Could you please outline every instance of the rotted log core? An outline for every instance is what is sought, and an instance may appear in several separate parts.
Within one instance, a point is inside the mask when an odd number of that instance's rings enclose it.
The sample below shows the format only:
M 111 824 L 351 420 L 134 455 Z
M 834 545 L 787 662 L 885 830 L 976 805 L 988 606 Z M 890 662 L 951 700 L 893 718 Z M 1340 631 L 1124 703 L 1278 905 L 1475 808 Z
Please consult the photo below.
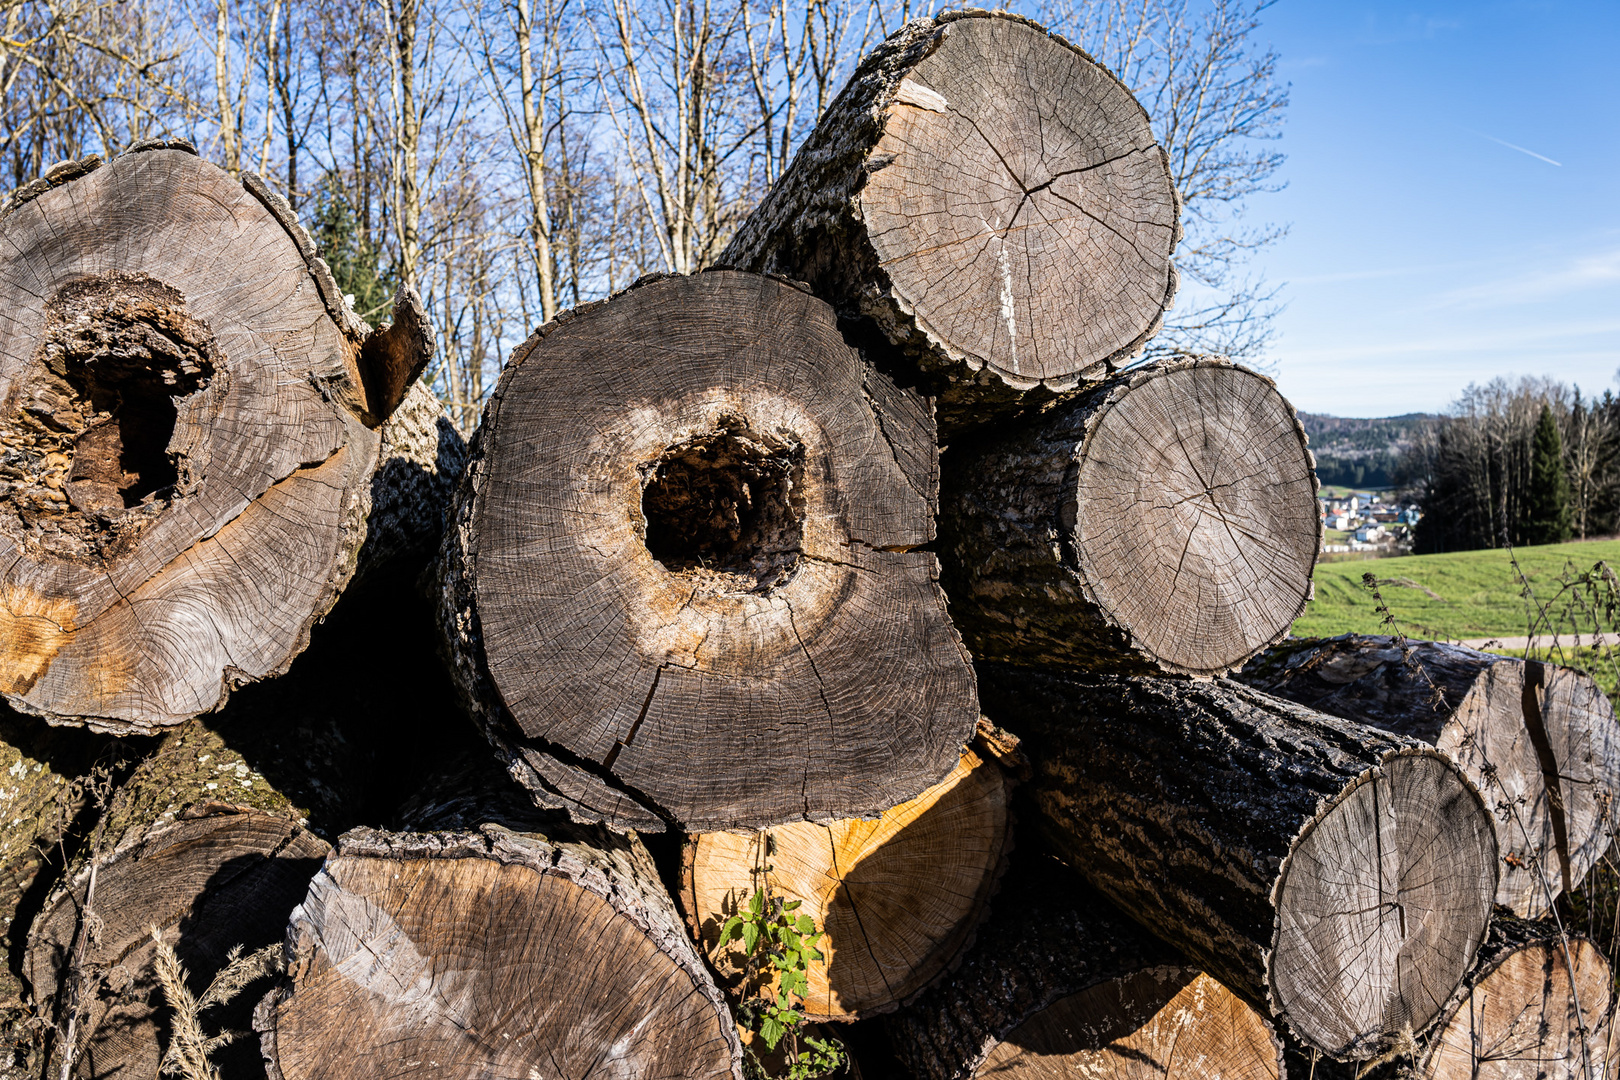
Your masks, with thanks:
M 18 191 L 0 210 L 0 463 L 0 694 L 21 712 L 118 733 L 153 733 L 219 706 L 234 685 L 283 672 L 352 575 L 366 531 L 383 421 L 411 384 L 432 348 L 420 325 L 399 317 L 363 372 L 358 360 L 371 330 L 344 307 L 328 271 L 286 204 L 250 175 L 237 180 L 176 143 L 140 147 L 104 166 L 90 159 Z M 409 296 L 395 310 L 408 316 Z
M 1402 645 L 1391 637 L 1350 635 L 1339 638 L 1286 641 L 1249 663 L 1237 678 L 1250 685 L 1325 712 L 1422 740 L 1454 758 L 1493 811 L 1501 862 L 1496 902 L 1529 919 L 1544 916 L 1557 896 L 1578 885 L 1608 847 L 1620 810 L 1620 729 L 1609 701 L 1592 677 L 1571 669 L 1489 654 L 1461 646 L 1419 641 Z
M 950 433 L 1068 390 L 1131 355 L 1157 330 L 1177 288 L 1170 256 L 1179 235 L 1179 206 L 1164 153 L 1154 140 L 1147 114 L 1118 79 L 1078 48 L 1026 20 L 1002 12 L 964 11 L 911 21 L 866 57 L 782 177 L 720 255 L 720 264 L 803 279 L 847 317 L 867 318 L 911 359 L 941 402 L 941 429 Z
M 518 352 L 492 397 L 460 488 L 441 566 L 442 628 L 467 705 L 519 781 L 544 805 L 621 829 L 707 831 L 880 814 L 949 774 L 978 717 L 972 670 L 945 608 L 932 541 L 939 468 L 929 401 L 882 376 L 844 337 L 832 309 L 797 286 L 760 275 L 716 271 L 649 281 L 548 323 Z
M 1312 711 L 1235 684 L 1096 676 L 1072 678 L 982 663 L 979 670 L 988 715 L 1022 736 L 1036 769 L 1031 788 L 1043 833 L 1056 850 L 1120 907 L 1258 1008 L 1286 1023 L 1305 1043 L 1334 1058 L 1367 1059 L 1385 1051 L 1407 1027 L 1418 1031 L 1438 1016 L 1468 967 L 1487 926 L 1496 885 L 1495 835 L 1480 797 L 1451 761 L 1420 743 Z
M 969 749 L 946 780 L 870 821 L 796 822 L 753 834 L 705 833 L 687 846 L 680 898 L 699 943 L 722 978 L 741 979 L 740 957 L 735 943 L 719 943 L 720 925 L 764 886 L 785 900 L 796 901 L 827 935 L 819 946 L 826 959 L 809 965 L 806 1013 L 815 1021 L 848 1021 L 893 1009 L 942 974 L 956 959 L 984 915 L 1011 845 L 1008 800 L 1010 781 L 1000 766 Z

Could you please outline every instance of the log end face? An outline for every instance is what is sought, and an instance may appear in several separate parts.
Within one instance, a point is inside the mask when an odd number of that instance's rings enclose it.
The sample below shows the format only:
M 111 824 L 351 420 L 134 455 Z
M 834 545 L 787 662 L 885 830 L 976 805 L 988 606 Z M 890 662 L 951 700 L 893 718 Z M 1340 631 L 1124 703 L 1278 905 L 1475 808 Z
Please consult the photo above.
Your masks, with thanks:
M 1320 533 L 1313 472 L 1302 431 L 1291 408 L 1268 379 L 1222 360 L 1208 358 L 1155 364 L 1127 381 L 1084 437 L 1071 508 L 1065 515 L 1079 575 L 1099 610 L 1129 639 L 1130 647 L 1166 673 L 1201 676 L 1220 675 L 1284 636 L 1307 602 Z
M 1441 1012 L 1484 938 L 1496 886 L 1496 843 L 1491 821 L 1478 795 L 1454 764 L 1437 752 L 1401 751 L 1352 783 L 1301 834 L 1287 858 L 1273 895 L 1277 922 L 1268 964 L 1272 1005 L 1302 1040 L 1332 1057 L 1363 1060 L 1386 1050 L 1403 1033 L 1422 1032 Z
M 1146 114 L 1119 81 L 1076 49 L 1025 20 L 1001 15 L 950 21 L 941 45 L 899 82 L 888 109 L 884 134 L 870 154 L 867 180 L 858 197 L 866 232 L 888 289 L 888 298 L 969 381 L 982 370 L 1017 392 L 1042 384 L 1070 385 L 1083 371 L 1133 355 L 1157 329 L 1174 292 L 1171 255 L 1177 234 L 1178 205 L 1164 157 L 1154 140 Z M 971 177 L 971 203 L 964 205 L 961 176 Z

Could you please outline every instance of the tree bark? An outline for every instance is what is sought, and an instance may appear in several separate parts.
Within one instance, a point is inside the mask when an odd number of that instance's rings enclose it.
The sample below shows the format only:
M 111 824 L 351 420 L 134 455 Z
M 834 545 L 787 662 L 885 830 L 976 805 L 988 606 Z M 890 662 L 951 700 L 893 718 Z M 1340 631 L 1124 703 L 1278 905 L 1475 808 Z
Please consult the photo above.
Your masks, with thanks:
M 931 542 L 938 469 L 928 402 L 878 375 L 841 336 L 830 308 L 789 283 L 722 270 L 652 281 L 549 323 L 515 354 L 486 411 L 457 500 L 441 566 L 444 635 L 468 706 L 535 800 L 584 820 L 654 832 L 673 821 L 695 831 L 874 815 L 916 795 L 951 771 L 978 715 L 972 670 L 945 608 Z
M 1048 857 L 1020 852 L 1004 886 L 1005 898 L 980 931 L 958 970 L 884 1023 L 897 1054 L 917 1080 L 966 1080 L 978 1076 L 1045 1078 L 1106 1076 L 1132 1080 L 1277 1080 L 1282 1074 L 1281 1047 L 1266 1020 L 1219 983 L 1190 966 L 1176 953 L 1119 912 L 1072 871 Z
M 1486 928 L 1496 884 L 1495 837 L 1479 795 L 1449 760 L 1418 742 L 1323 715 L 1236 684 L 1093 676 L 1069 678 L 993 665 L 979 665 L 988 714 L 1022 736 L 1036 768 L 1031 784 L 1043 834 L 1059 853 L 1116 903 L 1210 974 L 1328 1056 L 1363 1060 L 1382 1051 L 1404 1027 L 1420 1030 L 1435 1017 L 1460 981 Z
M 802 904 L 798 912 L 810 916 L 826 935 L 818 947 L 826 958 L 809 966 L 806 1016 L 815 1021 L 850 1021 L 892 1010 L 936 979 L 957 959 L 985 914 L 1011 847 L 1008 778 L 998 764 L 968 749 L 947 779 L 872 821 L 796 822 L 753 834 L 709 833 L 687 843 L 679 897 L 697 942 L 724 981 L 736 985 L 743 974 L 737 944 L 719 945 L 720 925 L 767 882 L 773 894 Z
M 255 1017 L 272 1080 L 315 1078 L 544 1076 L 572 1080 L 588 1077 L 741 1077 L 740 1047 L 730 1011 L 698 958 L 641 842 L 597 827 L 534 820 L 532 809 L 521 833 L 494 823 L 426 833 L 350 832 L 311 886 L 289 927 L 290 979 L 263 1000 Z M 470 806 L 452 799 L 456 812 L 439 818 L 441 824 L 465 826 Z
M 803 278 L 846 317 L 865 317 L 906 355 L 940 399 L 941 430 L 945 435 L 1068 390 L 1138 352 L 1159 327 L 1177 286 L 1170 255 L 1180 234 L 1179 205 L 1163 150 L 1155 143 L 1147 114 L 1116 78 L 1082 51 L 1025 19 L 999 12 L 970 11 L 911 21 L 867 56 L 784 173 L 720 256 L 719 264 Z
M 992 434 L 953 445 L 943 460 L 940 526 L 945 588 L 968 647 L 978 659 L 1143 674 L 1219 675 L 1285 635 L 1308 601 L 1320 534 L 1312 460 L 1295 413 L 1267 378 L 1215 358 L 1164 361 L 1123 374 L 1047 412 L 1015 434 Z
M 250 173 L 238 181 L 177 143 L 158 143 L 101 166 L 84 161 L 22 189 L 0 209 L 0 406 L 0 692 L 16 708 L 52 721 L 123 733 L 151 733 L 220 706 L 233 686 L 283 672 L 351 577 L 367 528 L 383 423 L 432 350 L 411 318 L 412 296 L 400 295 L 393 327 L 375 334 L 344 307 L 330 274 L 284 202 Z
M 157 984 L 151 930 L 155 925 L 190 973 L 189 989 L 199 997 L 238 945 L 251 952 L 280 940 L 288 917 L 328 850 L 326 843 L 303 828 L 291 803 L 212 732 L 195 722 L 168 733 L 115 794 L 76 862 L 29 929 L 24 966 L 39 1014 L 53 1022 L 56 1037 L 50 1051 L 53 1077 L 70 1045 L 76 1078 L 155 1076 L 172 1032 L 174 1006 Z M 240 997 L 203 1017 L 211 1035 L 244 1025 L 251 1011 L 251 997 Z M 251 1043 L 229 1047 L 225 1063 L 234 1071 L 259 1072 Z
M 1493 655 L 1445 643 L 1411 642 L 1409 658 L 1394 637 L 1348 635 L 1340 638 L 1288 641 L 1252 661 L 1237 678 L 1250 685 L 1327 713 L 1421 740 L 1453 757 L 1493 810 L 1501 862 L 1496 902 L 1529 919 L 1544 916 L 1557 896 L 1579 884 L 1607 848 L 1616 823 L 1614 797 L 1620 790 L 1620 730 L 1609 701 L 1591 677 L 1569 669 Z

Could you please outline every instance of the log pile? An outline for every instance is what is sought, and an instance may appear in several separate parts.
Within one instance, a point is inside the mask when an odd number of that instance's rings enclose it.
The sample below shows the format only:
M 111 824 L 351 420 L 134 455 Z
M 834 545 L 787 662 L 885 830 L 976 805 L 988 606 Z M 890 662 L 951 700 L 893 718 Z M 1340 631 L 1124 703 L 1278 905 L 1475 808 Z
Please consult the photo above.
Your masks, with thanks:
M 544 324 L 512 355 L 466 447 L 418 379 L 433 347 L 421 301 L 402 291 L 386 328 L 356 320 L 294 214 L 255 177 L 233 178 L 174 142 L 58 167 L 0 205 L 0 473 L 0 908 L 8 927 L 0 1076 L 441 1077 L 732 1077 L 782 1070 L 760 1018 L 786 1007 L 852 1054 L 843 1075 L 951 1080 L 998 1075 L 1281 1079 L 1303 1060 L 1306 1075 L 1602 1075 L 1608 1064 L 1610 970 L 1591 942 L 1559 931 L 1560 903 L 1604 853 L 1614 822 L 1620 743 L 1609 702 L 1579 673 L 1432 643 L 1284 640 L 1308 599 L 1321 537 L 1313 462 L 1295 412 L 1267 378 L 1217 356 L 1141 356 L 1175 294 L 1179 202 L 1145 112 L 1116 78 L 1073 45 L 1006 13 L 965 11 L 910 21 L 864 62 L 712 270 L 651 278 Z M 734 918 L 757 908 L 817 943 L 762 951 Z

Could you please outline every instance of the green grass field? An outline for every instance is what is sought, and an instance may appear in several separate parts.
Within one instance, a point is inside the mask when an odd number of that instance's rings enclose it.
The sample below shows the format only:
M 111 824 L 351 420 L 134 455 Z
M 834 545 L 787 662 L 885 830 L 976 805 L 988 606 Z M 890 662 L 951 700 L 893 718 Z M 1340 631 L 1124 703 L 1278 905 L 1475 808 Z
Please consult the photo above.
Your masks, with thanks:
M 1385 633 L 1372 596 L 1362 584 L 1362 575 L 1370 571 L 1380 579 L 1404 579 L 1438 594 L 1438 601 L 1416 587 L 1388 585 L 1380 589 L 1402 631 L 1410 636 L 1437 639 L 1470 639 L 1527 635 L 1526 601 L 1520 596 L 1506 550 L 1481 551 L 1320 564 L 1315 569 L 1315 597 L 1292 631 L 1299 636 L 1329 636 L 1344 633 Z M 1620 568 L 1620 540 L 1517 548 L 1514 553 L 1539 598 L 1547 602 L 1557 590 L 1558 579 L 1571 564 L 1579 572 L 1604 559 Z

